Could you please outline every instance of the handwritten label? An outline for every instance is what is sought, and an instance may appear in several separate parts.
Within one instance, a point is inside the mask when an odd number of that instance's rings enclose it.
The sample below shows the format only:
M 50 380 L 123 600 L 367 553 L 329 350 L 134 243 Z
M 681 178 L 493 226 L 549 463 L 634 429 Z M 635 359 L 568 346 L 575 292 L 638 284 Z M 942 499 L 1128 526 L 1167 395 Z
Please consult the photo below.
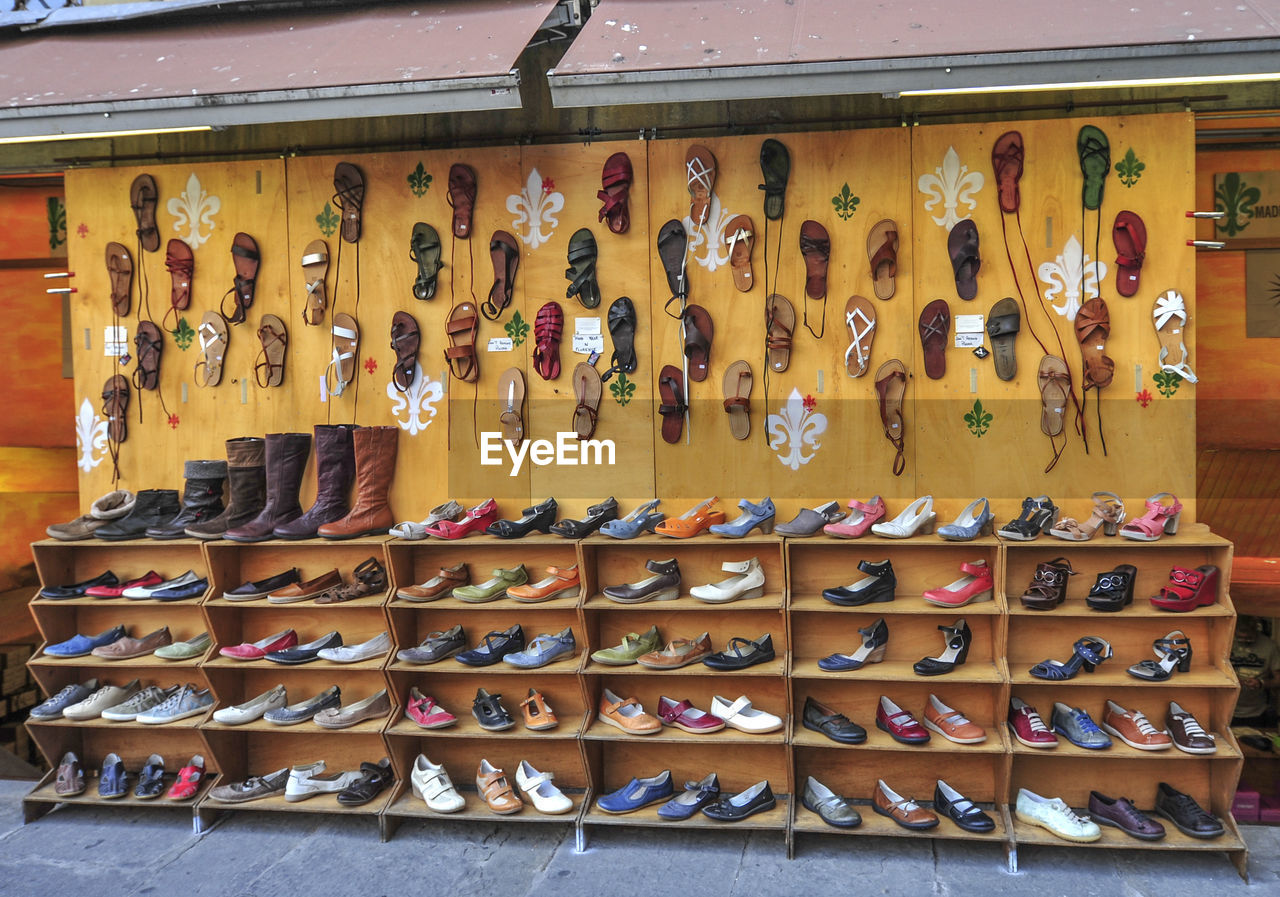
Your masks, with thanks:
M 492 352 L 510 352 L 514 349 L 512 338 L 490 338 L 487 345 L 487 351 Z

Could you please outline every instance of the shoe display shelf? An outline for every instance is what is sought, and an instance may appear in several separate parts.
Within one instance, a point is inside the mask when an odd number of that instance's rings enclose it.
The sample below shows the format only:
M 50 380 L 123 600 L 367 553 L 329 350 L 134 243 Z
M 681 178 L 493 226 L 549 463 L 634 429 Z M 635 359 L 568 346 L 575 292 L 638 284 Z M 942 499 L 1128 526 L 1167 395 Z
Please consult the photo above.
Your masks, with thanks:
M 809 775 L 856 805 L 863 822 L 848 830 L 829 826 L 797 799 L 792 824 L 794 833 L 953 839 L 999 844 L 1012 851 L 1010 811 L 1008 807 L 1009 741 L 1003 722 L 1009 697 L 1005 662 L 1005 599 L 999 587 L 1003 556 L 995 537 L 982 537 L 966 543 L 948 542 L 931 535 L 889 540 L 870 534 L 854 541 L 821 537 L 785 540 L 790 596 L 789 609 L 793 654 L 790 682 L 793 717 L 791 739 L 797 791 L 802 794 Z M 941 812 L 938 826 L 924 831 L 911 831 L 872 810 L 871 800 L 879 779 L 903 796 L 931 809 L 935 783 L 940 778 L 981 807 L 997 822 L 994 832 L 979 835 L 959 828 Z M 876 713 L 882 694 L 923 724 L 930 693 L 984 729 L 988 738 L 977 744 L 955 744 L 934 731 L 923 745 L 903 745 L 875 726 Z M 894 600 L 847 607 L 823 599 L 823 590 L 852 584 L 868 575 L 858 570 L 859 562 L 877 563 L 891 561 L 897 583 Z M 982 560 L 994 571 L 994 598 L 953 609 L 930 604 L 921 597 L 925 591 L 947 585 L 963 576 L 961 564 Z M 852 671 L 822 671 L 817 661 L 833 653 L 854 654 L 863 642 L 858 629 L 869 628 L 881 617 L 890 631 L 883 661 Z M 915 661 L 944 653 L 946 637 L 937 627 L 951 626 L 963 617 L 973 634 L 966 661 L 944 675 L 921 676 L 912 671 Z M 867 729 L 867 741 L 858 745 L 843 744 L 804 726 L 804 705 L 809 697 Z
M 1228 727 L 1240 686 L 1229 662 L 1236 613 L 1228 593 L 1233 546 L 1201 524 L 1183 524 L 1178 533 L 1149 543 L 1098 535 L 1090 541 L 1075 543 L 1044 539 L 1005 543 L 1005 587 L 1008 597 L 1008 658 L 1012 694 L 1035 706 L 1049 726 L 1054 702 L 1084 708 L 1100 726 L 1107 700 L 1144 712 L 1156 728 L 1162 728 L 1169 701 L 1175 701 L 1192 714 L 1217 741 L 1217 752 L 1207 755 L 1187 754 L 1175 748 L 1156 752 L 1133 749 L 1114 737 L 1108 750 L 1078 748 L 1062 738 L 1056 749 L 1028 749 L 1010 736 L 1012 765 L 1009 799 L 1012 804 L 1020 786 L 1043 795 L 1061 797 L 1074 808 L 1086 808 L 1090 790 L 1131 799 L 1138 808 L 1150 812 L 1161 780 L 1186 793 L 1224 822 L 1226 833 L 1212 841 L 1187 837 L 1165 819 L 1166 838 L 1150 842 L 1134 839 L 1115 828 L 1103 826 L 1101 840 L 1083 846 L 1160 850 L 1224 851 L 1243 877 L 1247 866 L 1247 847 L 1230 811 L 1243 763 L 1241 748 Z M 1208 563 L 1220 568 L 1217 602 L 1182 614 L 1157 609 L 1147 600 L 1167 584 L 1171 566 L 1194 569 Z M 1127 674 L 1127 667 L 1141 660 L 1157 658 L 1151 643 L 1178 628 L 1189 636 L 1193 654 L 1189 673 L 1175 672 L 1165 681 L 1142 681 Z M 1075 640 L 1091 634 L 1109 641 L 1114 654 L 1092 673 L 1082 670 L 1069 680 L 1050 682 L 1030 676 L 1030 667 L 1046 659 L 1069 660 Z M 1036 564 L 1065 556 L 1077 575 L 1069 578 L 1066 601 L 1050 611 L 1024 609 L 1017 598 L 1032 580 Z M 1099 612 L 1088 607 L 1085 599 L 1097 576 L 1124 563 L 1137 568 L 1132 604 L 1117 612 Z M 1032 844 L 1069 845 L 1049 832 L 1014 820 L 1014 846 Z M 1016 868 L 1016 850 L 1010 866 Z
M 576 595 L 525 604 L 506 596 L 484 603 L 468 603 L 449 596 L 422 603 L 395 597 L 396 590 L 433 579 L 442 568 L 467 563 L 473 585 L 489 580 L 493 569 L 526 566 L 530 584 L 544 579 L 547 566 L 570 567 L 578 562 L 576 543 L 558 536 L 534 534 L 514 541 L 480 534 L 453 541 L 431 538 L 419 541 L 389 540 L 385 547 L 392 593 L 386 611 L 394 647 L 386 672 L 397 709 L 384 734 L 398 778 L 383 816 L 383 838 L 390 837 L 405 820 L 553 823 L 576 825 L 582 809 L 591 799 L 590 783 L 579 742 L 587 707 L 579 670 L 589 652 Z M 506 630 L 519 623 L 527 644 L 540 634 L 556 634 L 568 626 L 574 633 L 576 652 L 539 668 L 523 669 L 503 661 L 487 666 L 468 666 L 450 657 L 426 665 L 398 660 L 395 652 L 418 646 L 429 634 L 463 626 L 467 651 L 483 644 L 486 632 Z M 410 778 L 418 754 L 444 767 L 466 806 L 446 815 L 432 810 L 413 790 Z M 553 784 L 575 803 L 572 811 L 552 816 L 538 812 L 516 783 L 516 771 L 522 760 L 554 776 Z M 500 815 L 491 810 L 474 784 L 482 758 L 501 769 L 524 805 L 517 813 Z M 423 729 L 403 713 L 413 687 L 454 715 L 458 722 L 442 729 Z M 471 710 L 479 688 L 500 698 L 516 724 L 500 732 L 482 729 Z M 540 693 L 560 723 L 552 729 L 526 729 L 521 704 L 533 689 Z
M 688 781 L 698 781 L 715 771 L 725 797 L 768 779 L 777 806 L 728 824 L 697 813 L 687 820 L 671 821 L 658 817 L 659 802 L 621 816 L 605 812 L 593 802 L 582 815 L 583 845 L 590 825 L 646 826 L 777 831 L 791 854 L 789 818 L 794 788 L 788 734 L 792 712 L 788 699 L 787 677 L 790 661 L 785 564 L 782 539 L 770 535 L 730 540 L 706 534 L 682 540 L 648 534 L 624 541 L 595 535 L 578 543 L 583 583 L 582 615 L 590 647 L 583 653 L 588 716 L 582 742 L 596 796 L 612 793 L 636 778 L 652 777 L 669 768 L 676 796 Z M 661 695 L 709 712 L 714 695 L 732 703 L 745 694 L 756 708 L 781 717 L 784 726 L 773 732 L 753 734 L 727 727 L 711 734 L 694 734 L 666 725 L 656 735 L 629 734 L 599 719 L 597 709 L 605 688 L 624 700 L 632 697 L 656 718 Z M 713 670 L 700 662 L 669 671 L 637 665 L 611 666 L 591 660 L 590 652 L 620 644 L 627 633 L 642 633 L 657 625 L 661 647 L 676 638 L 695 639 L 707 631 L 715 651 L 723 651 L 734 636 L 752 640 L 770 632 L 776 659 L 734 671 Z M 648 577 L 647 560 L 677 559 L 682 581 L 679 599 L 629 605 L 616 603 L 601 593 L 604 587 L 638 582 Z M 765 576 L 764 595 L 715 605 L 693 598 L 688 591 L 695 586 L 719 582 L 730 576 L 720 565 L 758 557 Z
M 60 804 L 124 807 L 179 808 L 191 812 L 216 780 L 218 767 L 198 727 L 204 714 L 157 726 L 106 719 L 27 721 L 27 728 L 51 769 L 23 800 L 24 820 L 31 823 Z M 123 623 L 131 636 L 140 637 L 168 625 L 175 642 L 196 637 L 207 629 L 198 598 L 166 602 L 120 598 L 45 599 L 37 592 L 28 606 L 44 641 L 29 663 L 29 670 L 47 697 L 68 685 L 97 677 L 100 684 L 124 685 L 137 677 L 142 687 L 191 683 L 202 689 L 208 684 L 197 660 L 167 660 L 151 655 L 113 661 L 89 655 L 71 658 L 45 656 L 43 648 L 80 634 L 93 635 Z M 153 570 L 172 578 L 188 570 L 207 575 L 201 543 L 191 539 L 160 541 L 144 539 L 115 542 L 42 540 L 31 545 L 41 588 L 85 581 L 111 569 L 123 583 Z M 151 753 L 163 755 L 166 765 L 165 791 L 193 755 L 204 755 L 207 773 L 195 797 L 182 801 L 133 798 L 132 785 Z M 125 797 L 108 799 L 97 796 L 97 767 L 110 752 L 118 753 L 130 775 L 131 789 Z M 54 794 L 56 772 L 62 756 L 69 751 L 76 753 L 85 771 L 86 789 L 81 795 L 70 797 Z
M 287 604 L 271 604 L 266 597 L 247 601 L 229 601 L 221 595 L 245 582 L 258 581 L 297 566 L 304 582 L 336 567 L 348 582 L 355 567 L 371 556 L 383 560 L 383 540 L 375 538 L 342 541 L 314 540 L 243 543 L 221 540 L 205 545 L 212 587 L 202 606 L 214 644 L 202 666 L 216 701 L 214 710 L 243 703 L 282 683 L 291 704 L 306 700 L 337 684 L 345 707 L 389 687 L 384 670 L 389 654 L 350 664 L 319 659 L 300 665 L 279 664 L 265 659 L 245 661 L 219 655 L 220 648 L 258 640 L 292 627 L 303 645 L 337 629 L 347 646 L 367 641 L 388 629 L 384 608 L 388 591 L 337 604 L 319 605 L 313 599 Z M 384 718 L 367 720 L 345 729 L 327 730 L 310 720 L 294 725 L 278 725 L 261 719 L 237 726 L 218 723 L 211 713 L 199 727 L 227 783 L 293 766 L 325 761 L 328 774 L 358 769 L 362 762 L 376 763 L 387 755 L 382 730 L 399 712 L 396 695 L 389 690 L 393 710 Z M 204 825 L 225 811 L 298 812 L 336 814 L 379 819 L 391 788 L 369 803 L 358 807 L 343 807 L 332 794 L 289 803 L 282 794 L 238 804 L 204 798 L 197 809 Z

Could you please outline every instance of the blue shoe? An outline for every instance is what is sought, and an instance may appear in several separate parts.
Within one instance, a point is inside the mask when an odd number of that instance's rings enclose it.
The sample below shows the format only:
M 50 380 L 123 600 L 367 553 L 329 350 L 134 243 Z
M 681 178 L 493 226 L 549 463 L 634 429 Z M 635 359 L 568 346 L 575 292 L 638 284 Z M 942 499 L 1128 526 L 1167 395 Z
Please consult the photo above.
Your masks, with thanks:
M 597 805 L 602 811 L 612 814 L 623 814 L 632 812 L 653 803 L 670 799 L 673 793 L 671 774 L 667 769 L 658 775 L 650 778 L 633 778 L 625 787 L 598 799 Z
M 458 662 L 471 666 L 486 666 L 498 663 L 507 655 L 524 650 L 526 643 L 522 627 L 517 624 L 504 631 L 490 631 L 484 636 L 482 641 L 476 648 L 459 653 L 454 657 Z
M 103 761 L 99 781 L 99 796 L 103 798 L 117 798 L 125 796 L 129 792 L 128 776 L 123 763 L 119 755 L 113 752 L 108 754 Z
M 202 578 L 185 585 L 157 590 L 149 594 L 150 599 L 160 601 L 177 601 L 200 597 L 208 590 L 209 582 L 208 578 Z
M 1078 747 L 1093 750 L 1108 749 L 1112 744 L 1111 737 L 1100 729 L 1085 710 L 1081 708 L 1073 708 L 1061 702 L 1055 702 L 1051 718 L 1051 724 L 1054 731 Z
M 700 781 L 692 781 L 686 782 L 684 791 L 673 798 L 657 810 L 657 814 L 660 818 L 670 820 L 683 820 L 694 816 L 702 807 L 719 798 L 720 794 L 720 784 L 716 774 L 712 773 Z
M 660 499 L 653 499 L 638 507 L 622 518 L 607 521 L 600 527 L 599 532 L 617 539 L 631 539 L 646 531 L 653 532 L 654 528 L 665 519 L 665 515 L 660 513 L 653 513 L 660 503 Z
M 111 644 L 126 636 L 126 631 L 124 625 L 119 625 L 96 636 L 87 636 L 79 634 L 63 642 L 47 646 L 44 650 L 45 655 L 59 657 L 76 657 L 88 655 L 95 648 Z
M 522 668 L 532 669 L 544 666 L 563 656 L 573 657 L 576 649 L 576 642 L 571 628 L 567 627 L 555 635 L 543 634 L 535 637 L 524 650 L 507 654 L 501 659 L 506 663 Z
M 714 524 L 709 527 L 710 532 L 729 538 L 741 538 L 747 536 L 757 525 L 763 534 L 769 534 L 773 532 L 776 510 L 771 498 L 767 497 L 759 504 L 754 504 L 744 498 L 738 503 L 743 513 L 733 521 L 721 524 Z
M 984 497 L 971 502 L 953 522 L 937 528 L 937 534 L 946 541 L 970 541 L 980 535 L 989 535 L 993 528 L 993 516 L 990 510 L 988 500 Z

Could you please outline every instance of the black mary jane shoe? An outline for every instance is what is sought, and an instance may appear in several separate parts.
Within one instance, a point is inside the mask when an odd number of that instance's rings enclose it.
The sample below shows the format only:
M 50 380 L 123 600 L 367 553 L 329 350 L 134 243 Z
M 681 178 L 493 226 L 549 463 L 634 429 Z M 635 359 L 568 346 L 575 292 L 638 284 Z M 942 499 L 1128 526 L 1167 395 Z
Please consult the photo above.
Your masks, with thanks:
M 970 800 L 939 778 L 935 786 L 934 799 L 935 810 L 945 816 L 965 831 L 976 833 L 988 833 L 995 830 L 995 821 Z
M 868 575 L 848 586 L 826 589 L 822 593 L 823 598 L 829 602 L 843 606 L 860 606 L 871 603 L 888 602 L 895 600 L 896 580 L 891 561 L 887 560 L 874 563 L 863 560 L 858 565 L 858 570 Z
M 378 763 L 362 762 L 360 766 L 361 777 L 338 794 L 337 801 L 341 806 L 361 806 L 372 801 L 394 781 L 394 777 L 389 758 L 384 758 Z
M 473 715 L 481 728 L 490 731 L 500 731 L 512 728 L 515 724 L 513 717 L 501 702 L 501 694 L 489 694 L 484 688 L 479 687 L 475 696 L 472 709 Z
M 972 633 L 964 619 L 959 619 L 954 626 L 937 626 L 938 630 L 944 633 L 946 640 L 946 648 L 939 656 L 922 658 L 913 665 L 914 673 L 923 676 L 936 676 L 952 672 L 956 666 L 965 663 L 972 638 Z
M 1046 494 L 1036 498 L 1026 497 L 1022 504 L 1022 513 L 1018 518 L 1006 524 L 999 529 L 998 534 L 1002 538 L 1015 541 L 1031 541 L 1041 534 L 1048 534 L 1053 527 L 1059 515 L 1059 509 Z
M 618 503 L 612 496 L 605 501 L 588 508 L 586 517 L 581 520 L 565 519 L 551 526 L 550 531 L 565 538 L 577 540 L 585 538 L 598 530 L 604 523 L 617 519 L 618 515 Z
M 718 821 L 727 822 L 738 821 L 756 813 L 773 809 L 776 805 L 776 800 L 768 781 L 764 780 L 735 795 L 721 798 L 703 807 L 702 814 Z
M 550 498 L 537 505 L 523 510 L 521 519 L 515 521 L 499 520 L 489 525 L 484 532 L 504 539 L 514 539 L 523 537 L 536 530 L 545 534 L 549 532 L 556 519 L 558 508 L 555 498 Z
M 722 670 L 736 670 L 775 660 L 775 654 L 770 633 L 765 634 L 754 640 L 738 637 L 732 637 L 726 650 L 709 655 L 703 659 L 703 664 L 711 669 Z
M 1137 572 L 1136 567 L 1123 563 L 1111 571 L 1098 574 L 1096 582 L 1086 598 L 1087 606 L 1093 610 L 1105 612 L 1116 612 L 1132 604 L 1134 587 Z

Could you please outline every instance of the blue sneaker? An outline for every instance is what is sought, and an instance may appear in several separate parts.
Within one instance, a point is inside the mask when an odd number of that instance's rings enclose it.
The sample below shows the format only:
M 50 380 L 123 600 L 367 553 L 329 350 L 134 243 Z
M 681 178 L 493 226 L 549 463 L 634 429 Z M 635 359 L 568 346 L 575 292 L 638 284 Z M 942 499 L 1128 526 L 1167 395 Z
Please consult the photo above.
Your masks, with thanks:
M 567 627 L 555 635 L 543 634 L 535 637 L 524 650 L 511 653 L 504 656 L 503 661 L 518 667 L 530 669 L 544 666 L 563 656 L 573 657 L 576 649 L 576 641 L 571 628 Z
M 634 778 L 625 787 L 598 799 L 597 805 L 602 811 L 612 814 L 623 814 L 632 812 L 650 804 L 670 799 L 673 793 L 671 774 L 667 769 L 658 775 L 650 778 Z
M 60 657 L 76 657 L 88 655 L 96 648 L 111 644 L 125 637 L 127 631 L 123 625 L 119 625 L 95 636 L 86 636 L 80 633 L 63 642 L 46 646 L 44 653 L 49 656 Z
M 776 513 L 776 509 L 770 497 L 766 497 L 760 504 L 754 504 L 744 498 L 738 503 L 743 513 L 733 521 L 720 524 L 714 524 L 709 527 L 710 532 L 728 538 L 741 538 L 747 536 L 751 530 L 758 526 L 763 534 L 772 534 Z
M 1061 702 L 1055 702 L 1051 718 L 1052 729 L 1078 747 L 1093 750 L 1101 750 L 1111 747 L 1112 743 L 1111 737 L 1100 729 L 1085 710 L 1081 708 L 1073 708 Z

